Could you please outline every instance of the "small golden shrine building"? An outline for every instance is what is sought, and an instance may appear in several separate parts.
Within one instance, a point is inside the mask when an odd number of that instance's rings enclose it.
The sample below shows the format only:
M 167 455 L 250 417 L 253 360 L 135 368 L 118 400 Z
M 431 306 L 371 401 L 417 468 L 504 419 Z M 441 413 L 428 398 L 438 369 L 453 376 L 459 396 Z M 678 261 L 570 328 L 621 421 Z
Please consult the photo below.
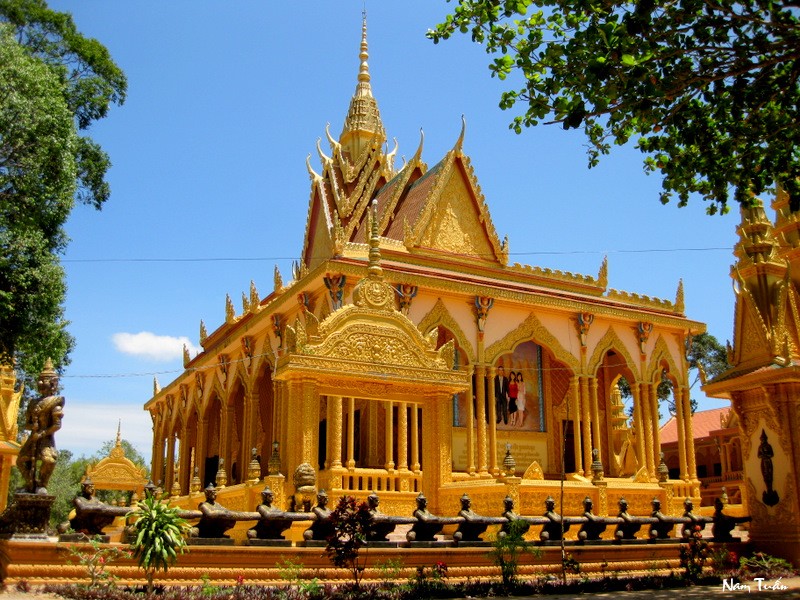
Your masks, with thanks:
M 313 489 L 362 497 L 376 490 L 385 511 L 410 515 L 416 494 L 424 491 L 432 510 L 455 515 L 460 495 L 468 490 L 477 511 L 500 513 L 504 495 L 511 493 L 524 513 L 542 512 L 544 497 L 556 491 L 563 470 L 568 476 L 564 513 L 582 514 L 581 500 L 589 494 L 601 513 L 617 513 L 616 501 L 624 494 L 633 513 L 650 514 L 650 500 L 657 495 L 673 513 L 687 495 L 700 499 L 692 441 L 685 348 L 692 334 L 704 331 L 704 324 L 685 318 L 682 283 L 673 302 L 608 288 L 606 259 L 595 277 L 509 263 L 509 240 L 499 238 L 464 145 L 464 128 L 449 152 L 431 168 L 422 160 L 423 143 L 402 167 L 396 165 L 371 87 L 365 23 L 363 28 L 357 84 L 338 140 L 326 130 L 329 151 L 318 147 L 321 170 L 308 163 L 311 184 L 307 223 L 301 255 L 287 283 L 276 267 L 273 290 L 263 299 L 252 283 L 239 314 L 228 296 L 224 323 L 209 334 L 201 321 L 201 354 L 184 357 L 185 371 L 144 405 L 153 418 L 153 479 L 179 496 L 215 480 L 222 469 L 228 489 L 269 476 L 271 465 L 287 477 L 285 500 L 293 493 L 292 474 L 311 474 Z M 672 382 L 677 405 L 678 479 L 659 483 L 660 450 L 657 387 L 665 376 Z M 617 383 L 624 376 L 633 394 L 633 420 L 624 416 Z M 219 497 L 227 507 L 253 509 Z

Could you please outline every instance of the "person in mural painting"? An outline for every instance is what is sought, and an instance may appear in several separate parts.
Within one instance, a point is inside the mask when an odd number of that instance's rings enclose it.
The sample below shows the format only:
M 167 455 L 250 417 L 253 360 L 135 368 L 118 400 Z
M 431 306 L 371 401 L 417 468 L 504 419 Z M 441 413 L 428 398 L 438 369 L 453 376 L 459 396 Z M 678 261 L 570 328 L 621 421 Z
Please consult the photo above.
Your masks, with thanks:
M 508 397 L 509 399 L 508 403 L 509 421 L 511 426 L 516 426 L 517 414 L 518 409 L 517 404 L 518 387 L 517 380 L 517 372 L 511 371 L 509 375 Z
M 496 423 L 499 424 L 502 420 L 504 424 L 508 424 L 508 394 L 509 380 L 505 375 L 504 368 L 501 364 L 497 369 L 497 373 L 494 380 L 494 393 L 496 409 Z
M 517 403 L 517 423 L 520 428 L 524 425 L 526 404 L 525 383 L 523 377 L 522 371 L 517 372 L 517 381 L 518 391 L 516 405 Z

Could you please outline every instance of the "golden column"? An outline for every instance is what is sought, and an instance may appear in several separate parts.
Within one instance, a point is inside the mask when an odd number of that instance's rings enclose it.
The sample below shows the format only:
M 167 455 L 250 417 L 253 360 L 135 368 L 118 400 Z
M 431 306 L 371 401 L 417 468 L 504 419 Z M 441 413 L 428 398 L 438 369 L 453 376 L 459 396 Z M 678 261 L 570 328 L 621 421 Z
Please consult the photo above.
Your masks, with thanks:
M 401 471 L 408 471 L 408 423 L 407 402 L 398 402 L 398 433 L 397 437 L 398 459 L 397 469 Z
M 176 436 L 174 430 L 172 430 L 167 441 L 166 464 L 165 479 L 162 483 L 162 487 L 165 491 L 169 490 L 174 479 L 175 443 Z
M 646 435 L 644 422 L 643 407 L 644 402 L 642 402 L 640 386 L 637 382 L 631 385 L 631 391 L 633 395 L 633 399 L 634 407 L 633 412 L 634 424 L 636 431 L 636 435 L 637 457 L 640 468 L 646 465 L 645 440 Z
M 588 476 L 591 472 L 591 465 L 592 459 L 591 452 L 592 448 L 590 407 L 589 388 L 588 376 L 582 375 L 580 378 L 580 405 L 582 410 L 580 426 L 580 432 L 582 437 L 583 455 L 583 473 Z
M 596 377 L 590 377 L 590 398 L 592 418 L 592 425 L 593 447 L 598 450 L 598 459 L 602 464 L 602 444 L 600 432 L 599 402 L 598 397 L 598 381 Z
M 473 389 L 472 394 L 467 396 L 466 408 L 467 406 L 466 425 L 467 469 L 468 474 L 474 474 L 476 470 L 475 459 L 475 429 L 476 425 L 475 420 L 475 405 L 477 402 L 477 390 Z M 476 389 L 483 380 L 478 378 L 474 365 L 471 368 L 471 377 Z
M 490 367 L 487 374 L 488 378 L 487 385 L 489 392 L 489 399 L 488 403 L 489 411 L 489 419 L 488 427 L 489 431 L 488 448 L 489 473 L 495 477 L 499 476 L 499 470 L 497 460 L 497 426 L 496 401 L 494 389 L 495 367 Z M 486 428 L 485 420 L 480 420 L 480 407 L 479 410 L 479 445 L 481 428 Z M 485 472 L 481 467 L 481 475 Z M 483 405 L 479 401 L 479 407 Z
M 651 392 L 653 421 L 653 472 L 652 474 L 655 478 L 657 474 L 657 468 L 661 461 L 660 427 L 659 426 L 659 401 L 658 397 L 657 384 L 653 383 L 650 387 Z
M 234 406 L 229 404 L 227 397 L 222 406 L 222 419 L 218 455 L 224 459 L 224 467 L 228 476 L 228 482 L 233 484 L 232 475 L 232 470 L 231 457 L 232 453 L 231 442 L 231 430 L 234 424 Z
M 327 410 L 328 416 L 327 420 L 328 426 L 328 450 L 327 455 L 329 468 L 342 468 L 342 396 L 329 396 L 327 400 Z
M 476 403 L 477 417 L 476 421 L 477 431 L 477 448 L 478 470 L 481 475 L 487 475 L 487 445 L 486 384 L 485 386 L 487 376 L 491 379 L 493 372 L 491 368 L 488 374 L 485 366 L 480 364 L 475 366 L 476 398 Z M 490 384 L 489 388 L 490 392 L 489 403 L 491 416 L 493 403 L 492 396 L 492 388 Z M 491 419 L 493 422 L 494 418 L 492 415 Z
M 394 430 L 393 425 L 393 402 L 390 400 L 385 402 L 386 415 L 385 432 L 385 469 L 389 471 L 394 470 L 395 466 L 393 451 Z M 400 445 L 398 440 L 398 447 Z
M 164 443 L 161 424 L 162 424 L 162 418 L 158 412 L 151 412 L 151 417 L 153 421 L 153 438 L 151 463 L 152 471 L 152 477 L 157 477 L 157 474 L 161 472 L 161 467 L 163 459 L 163 453 Z
M 581 465 L 582 459 L 582 442 L 579 427 L 575 427 L 575 424 L 579 426 L 580 420 L 581 403 L 580 398 L 580 386 L 578 377 L 572 376 L 570 379 L 570 395 L 573 401 L 574 407 L 574 412 L 569 411 L 569 404 L 567 407 L 567 422 L 572 421 L 573 425 L 573 435 L 575 462 L 576 472 L 580 475 L 585 475 Z M 567 443 L 565 439 L 561 443 L 563 444 Z M 563 469 L 566 471 L 566 464 Z M 569 397 L 566 401 L 569 402 Z M 562 432 L 564 431 L 562 425 Z
M 206 480 L 205 467 L 205 462 L 208 451 L 208 417 L 206 416 L 198 419 L 197 424 L 197 435 L 195 457 L 195 464 L 198 468 L 198 475 L 202 483 Z
M 185 415 L 184 422 L 182 423 L 179 454 L 179 471 L 180 483 L 182 491 L 188 492 L 191 479 L 191 474 L 189 473 L 191 469 L 190 463 L 191 457 L 191 448 L 188 441 L 189 437 L 188 424 L 188 415 Z
M 319 427 L 320 399 L 317 389 L 317 382 L 314 380 L 303 380 L 302 385 L 302 395 L 301 412 L 302 418 L 301 439 L 302 453 L 300 462 L 311 464 L 315 469 L 319 468 L 318 462 L 319 448 Z
M 692 421 L 689 389 L 685 387 L 682 394 L 683 411 L 685 416 L 684 420 L 685 430 L 684 437 L 686 444 L 686 449 L 688 473 L 688 479 L 695 482 L 697 479 L 696 462 L 694 448 L 693 426 Z
M 452 422 L 452 402 L 448 401 L 448 395 L 435 393 L 427 396 L 423 408 L 423 456 L 424 466 L 422 478 L 423 491 L 429 500 L 429 509 L 434 513 L 441 513 L 443 509 L 440 496 L 440 490 L 442 486 L 452 481 L 452 437 L 450 433 Z
M 356 464 L 355 457 L 355 398 L 350 396 L 347 400 L 348 413 L 347 432 L 347 469 L 354 469 Z
M 416 404 L 412 404 L 411 423 L 411 453 L 412 469 L 415 473 L 419 473 L 420 469 L 419 450 L 419 423 L 418 416 L 419 406 Z
M 687 452 L 685 440 L 685 431 L 683 407 L 682 399 L 684 386 L 674 388 L 673 392 L 676 410 L 676 420 L 678 439 L 678 450 L 680 478 L 685 481 L 688 481 Z

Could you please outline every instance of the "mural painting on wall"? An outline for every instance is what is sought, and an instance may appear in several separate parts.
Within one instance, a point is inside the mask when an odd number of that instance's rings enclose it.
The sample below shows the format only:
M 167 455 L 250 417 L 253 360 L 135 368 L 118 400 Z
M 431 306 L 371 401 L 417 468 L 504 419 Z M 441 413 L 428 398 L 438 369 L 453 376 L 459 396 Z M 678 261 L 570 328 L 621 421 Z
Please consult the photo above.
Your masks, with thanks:
M 489 391 L 487 381 L 485 414 L 488 421 L 490 411 L 488 405 L 490 395 L 495 399 L 496 430 L 539 432 L 545 431 L 545 426 L 542 375 L 542 348 L 533 342 L 526 342 L 517 346 L 514 352 L 501 356 L 495 365 L 495 376 L 492 384 L 494 389 Z M 467 427 L 467 394 L 458 394 L 454 401 L 454 427 Z M 471 400 L 474 408 L 473 415 L 477 415 L 474 382 Z

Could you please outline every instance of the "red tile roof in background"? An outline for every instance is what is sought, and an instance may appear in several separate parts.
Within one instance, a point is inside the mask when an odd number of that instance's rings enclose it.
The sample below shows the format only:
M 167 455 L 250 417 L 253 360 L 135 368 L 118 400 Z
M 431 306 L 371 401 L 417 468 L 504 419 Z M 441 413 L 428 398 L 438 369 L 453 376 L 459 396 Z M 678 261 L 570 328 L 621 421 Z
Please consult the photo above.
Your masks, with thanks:
M 721 429 L 721 417 L 727 414 L 731 409 L 727 407 L 694 412 L 692 418 L 693 434 L 695 439 L 705 438 L 710 436 L 710 432 Z M 677 422 L 675 417 L 671 417 L 660 430 L 660 441 L 662 444 L 669 443 L 676 443 L 678 439 Z

